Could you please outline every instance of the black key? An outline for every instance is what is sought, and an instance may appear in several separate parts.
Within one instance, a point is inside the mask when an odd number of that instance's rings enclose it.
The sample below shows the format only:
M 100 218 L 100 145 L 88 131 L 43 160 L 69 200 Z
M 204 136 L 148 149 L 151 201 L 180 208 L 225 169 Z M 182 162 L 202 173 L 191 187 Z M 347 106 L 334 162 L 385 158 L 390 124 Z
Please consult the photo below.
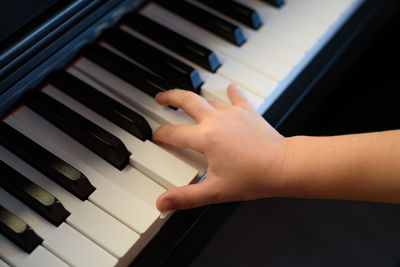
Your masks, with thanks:
M 21 174 L 0 160 L 0 186 L 33 210 L 45 218 L 56 226 L 59 226 L 70 214 L 63 206 L 59 200 L 41 187 L 37 185 Z
M 156 76 L 149 72 L 139 67 L 125 59 L 117 55 L 111 51 L 98 45 L 94 44 L 87 47 L 86 51 L 84 55 L 86 57 L 95 63 L 106 69 L 115 75 L 126 81 L 149 95 L 154 97 L 157 93 L 176 88 L 176 86 L 167 81 L 160 77 Z
M 155 2 L 159 4 L 180 16 L 215 34 L 228 41 L 240 47 L 246 40 L 241 29 L 237 26 L 196 6 L 187 2 L 183 0 L 155 0 Z
M 38 246 L 42 243 L 43 239 L 35 233 L 33 229 L 18 217 L 9 211 L 0 204 L 0 233 L 6 237 L 12 242 L 28 253 L 30 253 Z
M 255 10 L 235 1 L 231 0 L 197 0 L 200 2 L 216 10 L 221 13 L 226 15 L 254 29 L 260 28 L 262 24 L 261 18 Z
M 114 29 L 109 31 L 104 39 L 104 41 L 137 62 L 183 89 L 192 91 L 198 94 L 200 93 L 200 88 L 203 82 L 198 73 L 197 70 L 159 50 L 158 49 L 123 31 L 118 29 Z
M 215 53 L 207 48 L 169 29 L 138 13 L 131 13 L 126 16 L 124 20 L 125 24 L 151 39 L 200 66 L 214 73 L 221 65 Z
M 283 1 L 285 0 L 262 0 L 274 6 L 279 8 L 279 7 L 283 6 L 285 2 Z
M 95 189 L 88 179 L 79 171 L 64 161 L 40 146 L 2 121 L 0 119 L 0 144 L 15 154 L 58 184 L 82 200 L 86 200 Z
M 132 134 L 143 141 L 152 139 L 152 130 L 145 118 L 139 114 L 123 105 L 96 89 L 87 84 L 65 71 L 60 71 L 53 74 L 51 82 L 56 87 L 98 113 Z
M 29 107 L 66 133 L 91 150 L 120 170 L 122 170 L 129 162 L 130 154 L 121 140 L 90 121 L 41 91 L 35 91 L 30 94 L 25 103 Z

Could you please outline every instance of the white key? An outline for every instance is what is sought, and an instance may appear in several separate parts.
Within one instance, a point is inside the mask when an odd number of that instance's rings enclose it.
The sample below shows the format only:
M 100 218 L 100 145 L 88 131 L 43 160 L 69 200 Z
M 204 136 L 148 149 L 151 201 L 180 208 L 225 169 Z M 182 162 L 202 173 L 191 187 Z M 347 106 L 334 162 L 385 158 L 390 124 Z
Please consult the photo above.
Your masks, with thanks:
M 74 63 L 74 67 L 86 75 L 98 82 L 120 98 L 124 99 L 124 101 L 147 116 L 148 116 L 160 124 L 194 124 L 195 122 L 180 109 L 174 110 L 168 107 L 164 107 L 160 105 L 150 96 L 128 83 L 106 70 L 87 59 L 83 58 Z
M 324 24 L 329 27 L 337 19 L 339 14 L 327 6 L 320 5 L 317 1 L 307 1 L 287 0 L 285 6 L 286 4 L 287 8 L 292 8 L 299 11 L 299 13 L 302 13 L 307 16 L 314 19 L 319 22 Z
M 315 4 L 325 6 L 331 10 L 332 10 L 337 14 L 341 14 L 349 7 L 352 2 L 355 2 L 352 0 L 334 0 L 336 1 L 328 0 L 306 0 L 312 2 Z M 300 0 L 299 2 L 303 1 L 304 0 Z
M 229 60 L 224 62 L 222 66 L 218 69 L 218 73 L 222 76 L 227 77 L 231 77 L 232 81 L 239 86 L 244 88 L 248 88 L 253 92 L 259 92 L 266 96 L 268 96 L 272 90 L 271 89 L 271 81 L 267 77 L 248 68 L 233 60 Z
M 190 61 L 171 51 L 165 48 L 146 37 L 128 27 L 123 25 L 121 29 L 139 38 L 166 53 L 191 66 L 196 69 L 199 73 L 204 82 L 201 88 L 201 95 L 208 100 L 215 101 L 223 101 L 221 102 L 229 103 L 226 93 L 226 88 L 236 80 L 234 76 L 232 79 L 229 75 L 228 79 L 223 77 L 216 73 L 212 73 L 206 70 Z M 246 90 L 243 91 L 244 95 L 251 105 L 255 108 L 259 106 L 263 102 L 263 98 L 265 98 L 272 89 L 276 87 L 276 82 L 272 80 L 269 80 L 260 91 L 252 91 L 253 88 L 260 88 L 260 86 L 246 87 L 242 87 Z
M 303 55 L 302 51 L 299 50 L 292 46 L 291 46 L 284 42 L 269 35 L 259 34 L 259 32 L 249 28 L 237 21 L 223 14 L 218 12 L 211 8 L 196 1 L 188 0 L 188 2 L 198 6 L 203 9 L 240 27 L 242 31 L 246 38 L 246 43 L 242 46 L 241 50 L 246 51 L 250 50 L 253 51 L 258 51 L 259 56 L 268 56 L 268 58 L 274 58 L 293 67 L 300 60 Z
M 153 132 L 160 126 L 160 124 L 151 118 L 140 111 L 136 109 L 127 103 L 124 99 L 119 97 L 115 94 L 114 94 L 103 86 L 97 82 L 93 79 L 90 78 L 77 69 L 73 67 L 68 68 L 66 71 L 75 76 L 84 82 L 103 93 L 115 100 L 126 106 L 143 116 L 149 124 Z
M 326 31 L 326 26 L 306 17 L 305 15 L 287 8 L 286 6 L 279 9 L 270 6 L 258 0 L 239 0 L 237 1 L 255 9 L 259 14 L 264 23 L 262 27 L 258 30 L 258 34 L 267 36 L 271 35 L 305 52 L 309 51 L 318 38 Z
M 154 205 L 146 203 L 135 195 L 132 191 L 138 192 L 142 188 L 121 188 L 118 184 L 118 179 L 136 179 L 134 172 L 132 176 L 119 174 L 116 172 L 111 175 L 107 175 L 108 171 L 116 168 L 112 167 L 108 168 L 104 161 L 82 146 L 26 107 L 22 106 L 19 110 L 15 112 L 5 120 L 10 125 L 43 147 L 56 155 L 83 172 L 97 189 L 88 197 L 90 201 L 107 212 L 139 234 L 141 234 L 148 230 L 157 221 L 159 214 Z M 154 195 L 155 199 L 155 193 L 150 190 L 146 194 Z
M 29 179 L 46 190 L 58 199 L 71 214 L 66 220 L 68 224 L 100 246 L 114 256 L 120 258 L 128 252 L 130 248 L 134 246 L 135 242 L 139 239 L 139 235 L 88 201 L 82 201 L 80 200 L 46 177 L 4 148 L 0 147 L 0 159 Z
M 138 139 L 134 136 L 91 110 L 67 95 L 52 86 L 47 86 L 43 91 L 54 98 L 107 131 L 121 139 L 128 149 L 133 155 L 130 156 L 130 164 L 166 188 L 168 188 L 190 184 L 198 175 L 198 171 L 172 155 L 148 140 L 144 142 Z
M 188 164 L 194 168 L 199 172 L 199 177 L 201 177 L 207 168 L 207 163 L 204 156 L 190 149 L 179 149 L 171 146 L 163 145 L 161 147 Z M 116 96 L 99 84 L 74 68 L 71 68 L 67 71 L 83 81 L 88 84 L 117 101 L 126 106 L 129 106 L 123 99 Z M 150 118 L 140 112 L 134 108 L 130 106 L 131 110 L 132 109 L 142 115 L 149 123 L 154 132 L 157 128 L 161 125 L 156 122 Z M 120 179 L 118 183 L 122 185 L 124 180 Z M 129 187 L 127 183 L 124 187 L 125 188 Z M 245 94 L 246 98 L 249 94 Z M 150 194 L 146 194 L 147 197 Z M 225 84 L 228 85 L 228 82 Z M 155 198 L 154 201 L 155 204 Z
M 63 223 L 57 227 L 51 224 L 10 195 L 7 192 L 0 188 L 0 203 L 24 221 L 34 229 L 36 233 L 44 239 L 43 246 L 64 261 L 71 265 L 82 266 L 112 266 L 117 263 L 117 259 L 69 226 L 65 223 Z
M 193 40 L 203 44 L 220 53 L 218 56 L 223 64 L 235 60 L 248 67 L 277 81 L 282 80 L 289 72 L 293 66 L 286 64 L 267 55 L 263 55 L 260 51 L 252 49 L 251 47 L 247 48 L 245 44 L 240 48 L 227 42 L 197 26 L 177 16 L 163 8 L 155 4 L 151 4 L 142 10 L 142 14 L 147 16 Z M 219 73 L 224 66 L 217 71 Z M 246 79 L 252 79 L 251 76 Z
M 25 252 L 1 234 L 0 237 L 0 256 L 7 262 L 3 264 L 9 264 L 12 266 L 21 267 L 27 266 L 60 267 L 67 267 L 68 265 L 63 261 L 59 258 L 50 252 L 41 245 L 35 248 L 30 254 Z M 0 258 L 0 266 L 2 266 L 1 259 Z M 3 265 L 8 266 L 10 265 Z

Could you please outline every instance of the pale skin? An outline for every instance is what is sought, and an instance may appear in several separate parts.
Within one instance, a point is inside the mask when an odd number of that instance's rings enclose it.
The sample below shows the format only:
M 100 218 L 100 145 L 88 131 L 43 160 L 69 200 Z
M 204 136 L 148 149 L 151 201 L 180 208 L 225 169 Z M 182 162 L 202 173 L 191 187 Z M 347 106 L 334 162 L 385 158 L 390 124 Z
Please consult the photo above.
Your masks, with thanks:
M 236 86 L 232 85 L 226 91 L 232 106 L 217 102 L 208 102 L 194 93 L 181 90 L 172 90 L 156 95 L 156 101 L 163 106 L 171 105 L 182 109 L 198 123 L 194 125 L 164 125 L 157 129 L 153 136 L 153 142 L 170 144 L 182 148 L 191 148 L 205 155 L 208 161 L 207 178 L 200 183 L 169 189 L 157 199 L 157 208 L 162 212 L 192 208 L 214 203 L 251 200 L 260 198 L 279 197 L 333 199 L 380 202 L 400 204 L 400 130 L 327 137 L 309 137 L 305 136 L 285 137 L 280 134 L 257 113 L 250 106 L 240 93 Z

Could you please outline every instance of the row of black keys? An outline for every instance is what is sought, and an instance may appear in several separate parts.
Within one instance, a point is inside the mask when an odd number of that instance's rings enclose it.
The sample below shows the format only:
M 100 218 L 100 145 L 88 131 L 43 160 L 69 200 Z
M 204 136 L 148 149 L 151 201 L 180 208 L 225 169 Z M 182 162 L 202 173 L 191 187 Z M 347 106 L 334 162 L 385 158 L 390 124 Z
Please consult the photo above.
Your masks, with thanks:
M 104 35 L 104 41 L 117 49 L 163 78 L 161 80 L 137 67 L 122 59 L 113 57 L 109 52 L 103 58 L 95 57 L 99 49 L 95 47 L 88 49 L 87 57 L 117 75 L 142 88 L 146 88 L 147 93 L 154 96 L 162 88 L 171 88 L 175 86 L 198 93 L 203 82 L 195 69 L 179 60 L 174 58 L 145 42 L 121 30 L 113 29 Z M 221 65 L 217 57 L 213 51 L 139 14 L 130 14 L 123 19 L 124 23 L 141 34 L 211 72 L 215 72 Z M 246 41 L 240 27 L 199 7 L 184 0 L 156 0 L 155 2 L 189 21 L 238 46 L 242 45 Z M 262 25 L 261 19 L 255 10 L 235 1 L 229 0 L 216 1 L 210 0 L 197 0 L 203 4 L 244 24 L 256 29 Z M 156 86 L 131 80 L 133 72 L 156 81 Z M 283 6 L 283 1 L 265 0 L 271 4 L 278 7 Z M 123 67 L 114 72 L 118 65 Z
M 26 101 L 27 105 L 119 169 L 123 169 L 128 162 L 130 153 L 119 139 L 99 127 L 45 94 L 38 91 L 30 94 Z M 95 189 L 87 178 L 81 172 L 32 141 L 3 122 L 0 122 L 0 143 L 14 153 L 82 200 L 86 199 Z M 63 70 L 54 74 L 51 81 L 55 86 L 95 111 L 144 141 L 151 138 L 151 128 L 143 117 L 74 77 Z M 141 64 L 170 79 L 179 86 L 198 93 L 202 82 L 196 71 L 190 67 L 132 36 L 118 29 L 114 29 L 106 34 L 105 41 Z M 0 186 L 23 202 L 55 225 L 60 225 L 70 214 L 55 197 L 4 163 L 0 161 Z M 213 72 L 220 66 L 218 60 L 213 52 L 138 14 L 132 14 L 126 17 L 126 24 L 198 64 Z M 161 91 L 175 88 L 175 85 L 142 69 L 110 51 L 98 45 L 92 45 L 86 49 L 86 57 L 153 96 Z M 28 225 L 0 205 L 0 231 L 28 253 L 43 241 Z M 238 3 L 231 1 L 221 1 L 217 2 L 202 0 L 203 3 L 211 6 L 223 13 L 233 16 Z M 188 3 L 178 7 L 168 1 L 157 1 L 170 9 L 185 10 L 183 6 L 193 11 Z M 247 18 L 247 26 L 251 17 L 253 28 L 260 27 L 253 11 Z M 229 8 L 223 9 L 222 3 L 229 4 Z M 243 18 L 235 17 L 244 24 Z
M 119 169 L 123 169 L 128 163 L 130 154 L 121 140 L 57 101 L 41 91 L 35 91 L 28 94 L 24 103 L 33 110 L 38 113 L 85 146 Z M 95 189 L 86 176 L 80 171 L 36 143 L 4 122 L 0 120 L 0 144 L 71 193 L 82 200 L 86 200 Z M 80 102 L 142 140 L 151 139 L 152 131 L 146 120 L 142 116 L 88 85 L 65 71 L 60 71 L 53 74 L 51 83 Z M 5 190 L 56 226 L 62 223 L 70 214 L 63 206 L 61 202 L 43 188 L 33 182 L 0 160 L 0 186 Z M 5 208 L 0 206 L 0 232 L 6 236 L 23 249 L 28 252 L 32 251 L 42 241 L 29 226 Z

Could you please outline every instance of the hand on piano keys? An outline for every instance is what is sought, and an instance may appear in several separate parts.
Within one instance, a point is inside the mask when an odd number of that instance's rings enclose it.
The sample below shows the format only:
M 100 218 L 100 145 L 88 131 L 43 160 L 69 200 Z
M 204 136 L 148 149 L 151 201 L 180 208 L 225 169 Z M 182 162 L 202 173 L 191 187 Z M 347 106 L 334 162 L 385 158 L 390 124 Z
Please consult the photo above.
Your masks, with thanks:
M 87 48 L 83 56 L 66 69 L 64 74 L 55 75 L 43 90 L 44 96 L 36 96 L 34 101 L 22 107 L 5 119 L 5 124 L 20 132 L 24 137 L 13 133 L 4 137 L 0 147 L 0 160 L 34 183 L 34 188 L 46 191 L 53 204 L 60 202 L 71 215 L 57 218 L 63 222 L 57 226 L 46 218 L 41 216 L 39 210 L 49 209 L 38 200 L 35 209 L 19 194 L 0 188 L 0 204 L 6 210 L 0 214 L 27 230 L 33 230 L 38 235 L 15 235 L 13 225 L 3 224 L 12 241 L 0 236 L 0 258 L 11 265 L 22 266 L 28 265 L 57 266 L 71 265 L 82 266 L 100 266 L 127 265 L 155 235 L 165 220 L 161 220 L 156 205 L 157 198 L 168 189 L 189 184 L 201 176 L 207 167 L 207 160 L 197 152 L 156 145 L 149 140 L 151 132 L 163 125 L 160 132 L 174 124 L 188 124 L 194 126 L 195 122 L 180 109 L 176 110 L 158 105 L 153 97 L 159 92 L 178 87 L 198 92 L 208 101 L 220 101 L 225 104 L 213 104 L 217 109 L 230 103 L 225 90 L 230 83 L 238 84 L 252 108 L 265 111 L 265 102 L 271 103 L 305 64 L 310 60 L 314 48 L 321 44 L 321 38 L 339 21 L 352 13 L 361 0 L 320 1 L 314 0 L 289 0 L 282 6 L 283 1 L 240 0 L 236 1 L 187 1 L 184 12 L 171 1 L 159 1 L 151 2 L 139 12 L 127 16 L 122 25 L 106 34 L 101 42 Z M 239 112 L 241 120 L 250 119 L 255 120 L 255 134 L 266 132 L 280 143 L 283 138 L 261 120 L 260 116 L 246 106 Z M 208 19 L 201 21 L 181 14 L 201 8 Z M 30 254 L 15 246 L 22 241 L 36 246 Z M 222 166 L 208 165 L 216 174 L 231 160 L 223 156 Z M 121 144 L 125 146 L 123 156 L 110 148 L 110 144 Z M 229 97 L 236 105 L 243 101 L 231 88 Z M 54 99 L 51 105 L 42 100 L 48 96 Z M 100 142 L 102 149 L 95 148 L 90 142 Z M 83 124 L 87 125 L 82 132 L 76 130 Z M 132 127 L 124 128 L 130 121 L 135 123 Z M 104 155 L 104 151 L 111 151 L 114 156 Z M 100 101 L 101 105 L 91 102 L 91 98 Z M 226 3 L 226 9 L 215 2 Z M 32 246 L 22 247 L 27 251 L 32 250 Z M 239 143 L 237 149 L 245 149 Z M 92 91 L 98 92 L 94 98 Z M 133 52 L 130 46 L 138 49 Z
M 182 90 L 172 90 L 158 94 L 156 98 L 157 102 L 165 106 L 171 105 L 180 108 L 196 121 L 197 125 L 165 125 L 158 128 L 153 135 L 153 140 L 157 143 L 165 143 L 182 148 L 190 148 L 205 155 L 208 163 L 207 176 L 201 183 L 179 187 L 175 187 L 162 194 L 157 201 L 157 206 L 160 211 L 165 212 L 178 209 L 186 209 L 214 203 L 247 200 L 265 197 L 276 197 L 281 184 L 280 177 L 285 160 L 287 140 L 281 135 L 258 114 L 243 97 L 236 86 L 232 85 L 228 89 L 227 93 L 232 105 L 227 105 L 221 102 L 208 102 L 194 93 Z

